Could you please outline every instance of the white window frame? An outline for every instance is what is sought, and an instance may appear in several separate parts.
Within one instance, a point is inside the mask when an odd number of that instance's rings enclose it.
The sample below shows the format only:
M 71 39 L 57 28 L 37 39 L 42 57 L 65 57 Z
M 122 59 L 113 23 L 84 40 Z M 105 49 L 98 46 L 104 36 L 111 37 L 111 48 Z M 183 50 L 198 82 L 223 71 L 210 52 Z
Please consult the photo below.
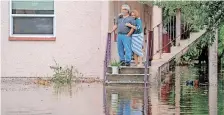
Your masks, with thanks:
M 51 37 L 56 37 L 56 9 L 55 11 L 56 7 L 55 0 L 54 3 L 54 14 L 12 14 L 12 0 L 8 1 L 10 2 L 10 19 L 9 17 L 10 21 L 10 37 L 44 37 L 42 38 Z M 53 19 L 53 34 L 13 34 L 13 17 L 18 17 L 16 16 L 21 17 L 52 17 Z M 25 1 L 27 0 L 23 0 Z

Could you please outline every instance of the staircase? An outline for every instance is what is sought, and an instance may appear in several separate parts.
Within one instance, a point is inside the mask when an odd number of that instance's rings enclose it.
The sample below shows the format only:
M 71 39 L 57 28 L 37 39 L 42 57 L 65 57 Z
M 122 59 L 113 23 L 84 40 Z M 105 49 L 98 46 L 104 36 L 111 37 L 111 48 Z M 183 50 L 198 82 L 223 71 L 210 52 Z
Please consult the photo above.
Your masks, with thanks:
M 171 53 L 162 53 L 161 58 L 162 59 L 154 60 L 153 59 L 152 64 L 154 68 L 156 68 L 160 67 L 165 64 L 165 63 L 170 61 L 172 60 L 178 55 L 180 56 L 185 54 L 188 50 L 190 46 L 198 40 L 199 40 L 199 38 L 207 31 L 205 30 L 201 30 L 198 32 L 194 32 L 190 33 L 190 37 L 189 39 L 181 40 L 180 41 L 180 46 L 171 47 Z
M 161 59 L 151 61 L 152 65 L 152 66 L 139 67 L 133 66 L 128 67 L 124 66 L 121 66 L 119 72 L 119 74 L 112 74 L 112 67 L 105 63 L 105 83 L 108 84 L 139 84 L 143 85 L 144 82 L 145 84 L 144 80 L 146 77 L 146 83 L 150 82 L 148 80 L 150 76 L 151 75 L 155 75 L 154 73 L 159 69 L 157 68 L 163 69 L 164 65 L 165 66 L 178 55 L 182 55 L 186 53 L 186 52 L 190 46 L 192 44 L 198 40 L 200 36 L 202 36 L 206 31 L 204 30 L 202 30 L 198 32 L 194 32 L 190 33 L 190 39 L 180 40 L 180 46 L 171 47 L 171 52 L 169 53 L 162 53 L 161 58 Z M 107 54 L 108 58 L 109 57 L 111 56 Z M 149 58 L 148 56 L 147 59 Z M 148 63 L 147 61 L 146 63 Z M 162 69 L 161 71 L 163 71 Z M 108 49 L 108 46 L 107 47 Z
M 192 28 L 187 28 L 181 31 L 179 36 L 176 36 L 175 30 L 173 30 L 176 25 L 171 26 L 169 26 L 173 24 L 163 24 L 165 22 L 161 22 L 161 23 L 154 27 L 151 31 L 147 32 L 147 39 L 146 58 L 145 67 L 137 67 L 133 66 L 127 67 L 121 66 L 120 69 L 119 74 L 112 74 L 112 69 L 109 64 L 111 55 L 111 34 L 108 34 L 107 42 L 105 59 L 104 66 L 104 80 L 106 84 L 138 84 L 149 83 L 150 78 L 150 82 L 154 82 L 155 81 L 151 81 L 156 79 L 157 75 L 161 75 L 161 73 L 167 73 L 169 70 L 169 63 L 176 57 L 180 57 L 180 56 L 185 54 L 191 45 L 197 41 L 206 31 L 205 30 L 201 30 L 197 32 L 190 32 Z M 176 42 L 177 39 L 179 45 L 175 46 L 172 46 L 170 52 L 168 53 L 163 53 L 163 49 L 168 47 L 169 46 L 171 42 Z M 173 40 L 169 42 L 162 45 L 161 46 L 163 40 L 157 40 L 160 39 L 165 39 L 160 35 L 164 36 L 162 35 L 165 34 L 169 36 L 167 37 Z M 149 66 L 149 59 L 152 59 L 152 57 L 157 54 L 158 55 L 159 54 L 161 58 L 160 59 L 156 59 L 151 61 L 151 66 Z M 158 45 L 159 48 L 157 52 L 153 51 L 153 47 L 154 48 L 158 47 L 153 45 Z M 156 44 L 155 44 L 154 40 L 156 40 L 160 43 Z M 155 38 L 154 34 L 158 34 L 159 35 Z M 167 25 L 170 27 L 165 28 Z M 185 23 L 184 21 L 183 24 Z M 184 39 L 179 39 L 182 38 Z
M 140 83 L 140 84 L 144 83 L 145 71 L 145 67 L 138 67 L 132 66 L 128 67 L 122 66 L 120 67 L 119 74 L 112 74 L 112 68 L 109 66 L 107 69 L 107 74 L 106 72 L 107 79 L 106 83 L 111 84 L 117 83 L 122 84 L 134 83 L 136 84 Z M 147 72 L 147 77 L 149 76 L 149 72 Z M 148 67 L 147 69 L 149 69 Z

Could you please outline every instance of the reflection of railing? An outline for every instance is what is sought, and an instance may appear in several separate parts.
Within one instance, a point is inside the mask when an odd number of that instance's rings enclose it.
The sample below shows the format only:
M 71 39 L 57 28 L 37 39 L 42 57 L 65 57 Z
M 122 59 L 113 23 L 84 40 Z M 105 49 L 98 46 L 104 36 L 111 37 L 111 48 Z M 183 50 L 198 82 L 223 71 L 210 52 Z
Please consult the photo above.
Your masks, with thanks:
M 104 82 L 105 82 L 107 78 L 106 79 L 106 74 L 109 62 L 111 61 L 111 33 L 108 33 L 107 37 L 106 50 L 104 62 L 104 72 L 103 76 L 104 78 Z

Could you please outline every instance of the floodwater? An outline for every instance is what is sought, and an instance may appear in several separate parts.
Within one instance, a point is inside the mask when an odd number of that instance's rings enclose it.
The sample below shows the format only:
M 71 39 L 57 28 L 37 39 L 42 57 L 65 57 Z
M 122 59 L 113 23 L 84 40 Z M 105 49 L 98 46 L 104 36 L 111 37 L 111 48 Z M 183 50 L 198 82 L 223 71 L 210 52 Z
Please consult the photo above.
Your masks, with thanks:
M 153 85 L 147 88 L 140 86 L 104 86 L 100 83 L 88 84 L 85 83 L 81 84 L 73 84 L 65 86 L 61 86 L 53 85 L 45 86 L 34 84 L 32 79 L 2 79 L 1 86 L 2 99 L 1 106 L 2 115 L 224 115 L 224 76 L 220 73 L 217 85 L 212 86 L 208 86 L 206 74 L 195 67 L 178 67 L 175 71 L 175 73 L 159 85 Z M 213 93 L 209 92 L 209 87 L 213 87 Z M 195 84 L 191 84 L 193 80 Z

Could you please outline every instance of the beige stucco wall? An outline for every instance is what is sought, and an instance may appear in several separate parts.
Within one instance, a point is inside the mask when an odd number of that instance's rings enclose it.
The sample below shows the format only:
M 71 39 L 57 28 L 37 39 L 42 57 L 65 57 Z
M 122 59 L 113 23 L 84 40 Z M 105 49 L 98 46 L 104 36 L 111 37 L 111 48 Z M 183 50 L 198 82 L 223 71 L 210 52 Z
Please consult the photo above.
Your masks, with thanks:
M 154 40 L 153 44 L 154 48 L 153 49 L 154 51 L 153 52 L 154 56 L 153 54 L 153 59 L 160 59 L 160 54 L 155 52 L 159 51 L 158 50 L 162 48 L 162 35 L 161 31 L 162 32 L 161 28 L 158 28 L 161 27 L 162 27 L 161 22 L 162 24 L 162 8 L 161 8 L 157 6 L 153 6 L 152 21 L 152 25 L 153 29 L 152 29 L 154 37 L 153 42 Z M 160 24 L 160 26 L 158 27 L 156 26 L 158 25 Z
M 86 76 L 91 77 L 98 77 L 102 78 L 103 70 L 103 63 L 105 48 L 106 37 L 108 29 L 108 2 L 84 1 L 55 1 L 56 19 L 56 41 L 8 41 L 9 33 L 9 1 L 1 1 L 2 6 L 1 15 L 1 28 L 2 26 L 1 34 L 1 64 L 2 70 L 1 77 L 43 77 L 52 75 L 52 70 L 48 67 L 54 64 L 53 57 L 62 66 L 68 65 L 72 65 L 76 67 L 81 72 Z

